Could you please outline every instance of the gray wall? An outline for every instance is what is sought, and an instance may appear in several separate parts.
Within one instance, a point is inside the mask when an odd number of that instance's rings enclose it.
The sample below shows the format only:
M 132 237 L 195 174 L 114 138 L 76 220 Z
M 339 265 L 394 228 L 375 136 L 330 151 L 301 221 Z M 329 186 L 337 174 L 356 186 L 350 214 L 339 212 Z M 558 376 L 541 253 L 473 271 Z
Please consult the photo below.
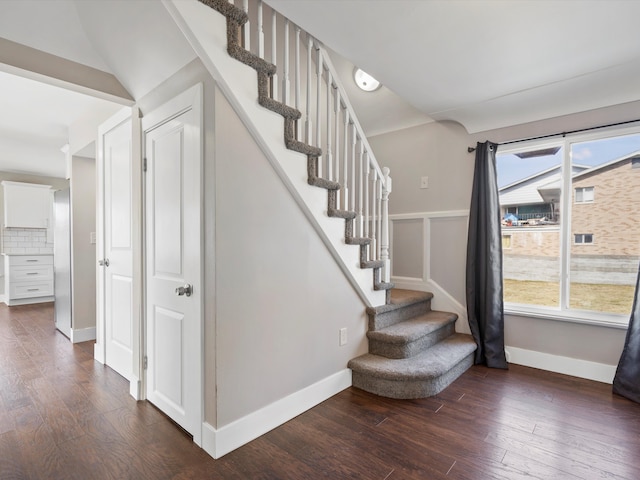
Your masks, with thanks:
M 640 101 L 619 106 L 471 135 L 460 125 L 449 122 L 432 123 L 372 137 L 369 141 L 381 166 L 390 167 L 394 190 L 390 196 L 390 213 L 395 214 L 412 214 L 468 210 L 473 176 L 474 155 L 467 152 L 467 146 L 475 146 L 476 142 L 488 140 L 499 142 L 635 119 L 640 107 Z M 505 325 L 506 342 L 509 346 L 612 365 L 618 364 L 626 330 L 622 329 L 519 316 L 507 315 Z M 411 238 L 394 238 L 401 246 L 394 245 L 394 274 L 414 273 L 421 269 L 414 264 L 423 260 L 431 263 L 431 277 L 458 302 L 464 306 L 464 296 L 466 244 L 466 229 L 444 223 L 440 225 L 433 218 L 430 223 L 430 241 L 426 247 L 427 255 L 423 255 L 424 244 Z M 414 235 L 416 228 L 407 226 L 393 233 Z M 429 176 L 429 189 L 419 189 L 421 176 Z M 401 269 L 396 273 L 395 266 Z
M 96 327 L 96 244 L 91 242 L 91 233 L 96 231 L 96 167 L 94 158 L 89 158 L 73 156 L 71 162 L 71 219 L 72 263 L 72 326 L 73 330 Z
M 350 359 L 366 351 L 365 329 L 367 324 L 364 305 L 263 154 L 220 92 L 216 96 L 215 204 L 216 226 L 216 324 L 218 428 L 345 369 Z M 347 327 L 349 340 L 346 346 L 339 347 L 339 330 Z M 300 154 L 301 176 L 306 172 L 306 158 Z

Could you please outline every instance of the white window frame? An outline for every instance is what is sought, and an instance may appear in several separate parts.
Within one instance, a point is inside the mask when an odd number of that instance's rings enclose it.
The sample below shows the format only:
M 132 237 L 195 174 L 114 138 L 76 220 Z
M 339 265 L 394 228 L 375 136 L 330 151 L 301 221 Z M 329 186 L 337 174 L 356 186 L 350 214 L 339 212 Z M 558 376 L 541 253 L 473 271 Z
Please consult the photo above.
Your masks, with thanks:
M 573 236 L 570 231 L 571 221 L 571 204 L 576 195 L 573 188 L 571 175 L 563 175 L 562 196 L 558 206 L 562 220 L 561 225 L 560 266 L 560 307 L 553 307 L 519 304 L 504 302 L 504 314 L 509 315 L 548 319 L 576 323 L 606 326 L 614 328 L 627 329 L 629 320 L 629 314 L 625 315 L 610 313 L 571 309 L 569 305 L 569 296 L 570 248 L 573 243 Z M 499 147 L 496 154 L 516 153 L 526 150 L 534 150 L 559 146 L 563 147 L 563 153 L 562 168 L 563 172 L 570 171 L 571 165 L 571 144 L 602 140 L 613 137 L 636 134 L 640 134 L 640 126 L 601 129 L 594 132 L 570 135 L 557 139 L 548 139 L 525 142 Z
M 593 203 L 595 198 L 595 189 L 592 185 L 588 187 L 574 187 L 574 193 L 575 203 Z M 581 192 L 581 197 L 582 198 L 578 199 L 578 192 Z M 585 198 L 587 193 L 590 193 L 590 198 Z
M 574 245 L 593 245 L 594 243 L 594 234 L 592 233 L 576 233 L 573 235 L 574 239 L 573 241 Z M 586 240 L 587 236 L 591 236 L 591 241 L 588 242 L 584 240 Z M 582 241 L 577 241 L 578 237 L 580 237 Z

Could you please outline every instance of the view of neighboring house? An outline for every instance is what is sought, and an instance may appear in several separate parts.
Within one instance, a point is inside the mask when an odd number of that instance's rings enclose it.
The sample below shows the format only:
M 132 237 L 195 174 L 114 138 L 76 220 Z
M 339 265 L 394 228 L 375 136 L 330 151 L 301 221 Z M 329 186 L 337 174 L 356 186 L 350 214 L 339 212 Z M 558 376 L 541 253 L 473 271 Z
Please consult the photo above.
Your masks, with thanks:
M 569 238 L 571 242 L 571 273 L 574 281 L 582 283 L 606 283 L 630 285 L 635 283 L 635 266 L 640 256 L 640 225 L 635 217 L 640 208 L 640 152 L 635 152 L 597 166 L 574 165 L 572 171 L 571 225 Z M 560 238 L 561 220 L 558 207 L 561 197 L 562 178 L 560 165 L 500 188 L 500 196 L 505 279 L 556 281 L 559 271 L 557 266 L 560 256 Z M 601 274 L 607 272 L 606 278 Z

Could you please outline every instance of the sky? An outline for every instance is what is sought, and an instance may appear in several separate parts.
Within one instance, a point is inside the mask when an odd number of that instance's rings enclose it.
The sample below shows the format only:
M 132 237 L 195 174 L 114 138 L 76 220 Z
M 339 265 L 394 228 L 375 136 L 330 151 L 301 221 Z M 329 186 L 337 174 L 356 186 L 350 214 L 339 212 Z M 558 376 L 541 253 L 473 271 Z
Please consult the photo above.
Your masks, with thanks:
M 571 144 L 573 164 L 593 166 L 602 164 L 631 153 L 640 150 L 640 134 L 621 136 L 596 141 L 576 143 Z M 497 155 L 498 186 L 501 187 L 561 164 L 563 156 L 563 149 L 551 156 L 537 157 L 521 159 L 513 154 L 500 154 L 500 148 L 498 148 Z

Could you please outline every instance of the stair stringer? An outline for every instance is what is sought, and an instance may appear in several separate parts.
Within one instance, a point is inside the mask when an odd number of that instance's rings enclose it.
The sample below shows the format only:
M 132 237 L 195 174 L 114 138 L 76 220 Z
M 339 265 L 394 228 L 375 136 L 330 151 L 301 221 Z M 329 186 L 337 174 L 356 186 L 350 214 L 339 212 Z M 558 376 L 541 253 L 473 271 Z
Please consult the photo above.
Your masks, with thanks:
M 345 219 L 327 216 L 327 193 L 325 189 L 309 185 L 307 179 L 307 156 L 287 149 L 284 140 L 285 123 L 282 116 L 259 105 L 258 100 L 257 74 L 255 70 L 231 57 L 227 51 L 227 26 L 225 17 L 202 3 L 176 0 L 162 0 L 163 4 L 178 26 L 260 148 L 355 290 L 367 306 L 385 305 L 386 291 L 374 289 L 374 277 L 371 270 L 360 268 L 360 247 L 345 243 Z

